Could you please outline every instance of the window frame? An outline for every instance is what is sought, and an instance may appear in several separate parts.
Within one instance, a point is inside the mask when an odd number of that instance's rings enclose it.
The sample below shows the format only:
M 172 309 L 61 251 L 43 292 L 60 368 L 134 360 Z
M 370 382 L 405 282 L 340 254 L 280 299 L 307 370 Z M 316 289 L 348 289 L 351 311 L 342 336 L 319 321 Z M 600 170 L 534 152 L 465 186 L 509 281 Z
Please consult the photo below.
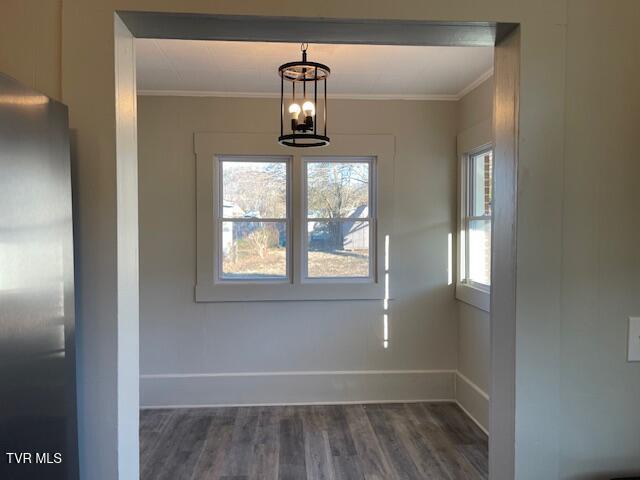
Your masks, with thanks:
M 395 155 L 395 137 L 391 135 L 332 135 L 331 145 L 313 151 L 309 156 L 309 150 L 283 147 L 276 142 L 277 135 L 265 133 L 225 133 L 197 132 L 193 135 L 196 166 L 196 271 L 194 294 L 196 302 L 356 300 L 383 300 L 385 296 L 384 287 L 384 275 L 379 273 L 384 264 L 384 235 L 391 235 L 393 203 L 393 178 Z M 290 185 L 289 216 L 291 228 L 288 234 L 291 261 L 289 266 L 290 281 L 256 280 L 245 281 L 233 279 L 217 282 L 219 254 L 214 226 L 217 222 L 214 210 L 217 206 L 218 176 L 215 172 L 218 157 L 290 157 Z M 302 157 L 375 157 L 376 224 L 369 231 L 375 230 L 375 248 L 370 246 L 370 261 L 375 266 L 370 269 L 371 281 L 363 281 L 358 278 L 337 278 L 303 281 L 301 235 L 303 231 L 302 183 Z
M 490 313 L 490 306 L 491 286 L 470 280 L 467 276 L 469 255 L 468 250 L 468 221 L 474 219 L 485 219 L 485 216 L 469 216 L 470 206 L 470 197 L 467 187 L 469 180 L 469 166 L 471 157 L 488 150 L 493 150 L 495 156 L 493 137 L 492 119 L 488 119 L 460 133 L 457 138 L 457 147 L 459 162 L 458 198 L 458 219 L 457 252 L 456 260 L 457 266 L 456 286 L 455 290 L 457 299 L 485 311 Z M 495 168 L 492 168 L 492 183 L 494 183 L 495 173 Z M 493 226 L 493 207 L 490 219 Z
M 292 157 L 285 155 L 276 156 L 272 155 L 223 155 L 214 157 L 214 184 L 217 185 L 216 191 L 217 197 L 215 201 L 213 230 L 215 246 L 214 265 L 214 283 L 219 284 L 225 283 L 234 284 L 290 283 L 292 279 L 292 257 L 293 253 L 291 248 L 292 240 L 291 186 L 291 167 Z M 224 222 L 285 223 L 286 229 L 285 278 L 274 277 L 258 278 L 243 277 L 235 278 L 223 278 L 223 243 L 222 239 Z M 285 218 L 236 217 L 230 218 L 224 217 L 224 198 L 222 164 L 226 161 L 238 162 L 271 163 L 285 163 L 286 173 Z
M 462 246 L 464 253 L 461 262 L 460 282 L 469 286 L 489 293 L 491 289 L 491 283 L 487 284 L 473 280 L 469 276 L 470 255 L 469 246 L 469 235 L 470 223 L 473 221 L 492 221 L 493 215 L 473 215 L 474 206 L 473 203 L 475 195 L 475 186 L 472 177 L 474 173 L 472 163 L 473 159 L 491 151 L 492 163 L 493 163 L 493 144 L 486 144 L 464 154 L 464 174 L 462 182 L 463 208 L 462 225 L 462 229 L 465 233 Z M 491 182 L 493 182 L 493 164 L 492 165 L 492 175 Z M 491 211 L 493 214 L 493 205 Z
M 314 284 L 321 283 L 371 283 L 375 282 L 377 266 L 376 255 L 378 245 L 376 233 L 377 219 L 376 156 L 317 155 L 302 155 L 300 159 L 302 168 L 301 187 L 301 203 L 302 209 L 300 235 L 301 254 L 299 259 L 302 283 Z M 309 277 L 308 270 L 308 254 L 309 250 L 308 227 L 308 221 L 331 221 L 332 219 L 308 217 L 308 163 L 366 163 L 368 167 L 368 216 L 359 218 L 353 221 L 369 222 L 369 255 L 368 276 L 364 277 Z M 347 217 L 339 219 L 342 222 L 347 221 Z

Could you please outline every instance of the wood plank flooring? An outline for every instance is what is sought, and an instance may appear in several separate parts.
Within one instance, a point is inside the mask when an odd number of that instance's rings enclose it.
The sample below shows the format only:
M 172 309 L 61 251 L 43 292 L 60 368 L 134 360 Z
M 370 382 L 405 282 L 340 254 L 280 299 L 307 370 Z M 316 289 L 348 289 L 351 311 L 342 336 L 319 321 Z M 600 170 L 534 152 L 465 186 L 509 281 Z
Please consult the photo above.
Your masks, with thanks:
M 142 410 L 140 420 L 141 480 L 251 480 L 255 479 L 304 480 L 401 480 L 424 479 L 472 480 L 488 478 L 487 455 L 487 436 L 453 403 L 412 403 L 322 406 L 245 407 L 159 410 Z

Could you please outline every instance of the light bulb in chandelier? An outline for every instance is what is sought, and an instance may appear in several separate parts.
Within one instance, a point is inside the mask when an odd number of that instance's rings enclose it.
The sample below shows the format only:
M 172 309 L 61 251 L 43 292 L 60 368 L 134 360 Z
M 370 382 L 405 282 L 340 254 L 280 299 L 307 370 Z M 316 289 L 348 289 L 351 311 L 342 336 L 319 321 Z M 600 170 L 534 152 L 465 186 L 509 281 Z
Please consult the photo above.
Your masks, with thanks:
M 302 109 L 304 113 L 305 117 L 312 117 L 315 115 L 315 111 L 316 111 L 314 103 L 310 101 L 305 101 L 303 104 Z
M 296 103 L 293 103 L 289 106 L 288 111 L 291 117 L 291 120 L 296 120 L 297 122 L 301 109 L 300 105 Z
M 294 103 L 290 104 L 288 111 L 290 115 L 291 119 L 291 127 L 294 131 L 297 129 L 299 121 L 299 115 L 301 111 L 301 109 L 300 105 L 294 102 Z

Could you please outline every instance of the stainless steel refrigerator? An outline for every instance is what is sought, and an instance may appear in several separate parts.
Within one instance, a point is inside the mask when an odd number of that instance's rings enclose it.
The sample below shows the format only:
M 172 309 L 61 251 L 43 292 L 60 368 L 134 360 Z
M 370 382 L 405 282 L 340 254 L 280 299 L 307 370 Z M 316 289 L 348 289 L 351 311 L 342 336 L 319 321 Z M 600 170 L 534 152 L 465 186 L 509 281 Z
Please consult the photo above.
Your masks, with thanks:
M 33 479 L 52 480 L 77 478 L 77 439 L 74 335 L 75 331 L 72 208 L 68 114 L 66 106 L 24 86 L 0 73 L 0 480 Z

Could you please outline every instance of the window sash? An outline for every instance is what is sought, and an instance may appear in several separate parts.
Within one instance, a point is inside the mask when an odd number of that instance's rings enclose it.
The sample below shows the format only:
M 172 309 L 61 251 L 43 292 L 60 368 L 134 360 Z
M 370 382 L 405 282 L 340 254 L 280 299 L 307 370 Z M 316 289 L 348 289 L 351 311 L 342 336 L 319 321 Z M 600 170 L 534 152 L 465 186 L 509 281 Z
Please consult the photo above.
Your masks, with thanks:
M 302 203 L 301 201 L 303 222 L 301 234 L 301 251 L 300 260 L 301 282 L 306 283 L 374 283 L 376 278 L 377 258 L 378 246 L 376 242 L 377 236 L 377 201 L 376 176 L 376 157 L 330 156 L 306 156 L 301 158 L 302 166 L 302 178 L 301 187 Z M 309 247 L 308 222 L 333 222 L 331 221 L 348 222 L 368 222 L 369 229 L 368 276 L 364 277 L 347 277 L 337 276 L 315 277 L 309 276 L 308 259 Z M 368 215 L 364 217 L 344 217 L 326 218 L 308 217 L 308 163 L 368 163 L 368 203 L 367 207 Z
M 217 248 L 214 257 L 214 271 L 215 275 L 214 282 L 221 284 L 261 284 L 270 283 L 289 284 L 293 281 L 292 242 L 292 203 L 291 198 L 292 194 L 291 177 L 291 157 L 262 155 L 249 156 L 243 155 L 220 155 L 215 157 L 214 173 L 217 178 L 216 206 L 214 222 L 216 241 Z M 223 162 L 244 162 L 242 161 L 256 163 L 285 163 L 286 176 L 285 217 L 272 218 L 250 217 L 224 217 Z M 286 228 L 285 277 L 273 276 L 275 277 L 253 278 L 249 276 L 233 278 L 225 277 L 223 270 L 224 249 L 223 232 L 223 222 L 264 223 L 284 223 Z
M 252 163 L 284 163 L 286 167 L 286 194 L 285 199 L 286 203 L 285 210 L 285 217 L 279 217 L 270 220 L 277 221 L 286 220 L 291 217 L 291 157 L 283 156 L 257 155 L 253 156 L 243 155 L 221 155 L 216 157 L 217 193 L 217 218 L 221 218 L 230 221 L 237 219 L 249 221 L 256 218 L 263 221 L 267 221 L 267 218 L 255 217 L 224 217 L 224 181 L 222 164 L 226 162 L 234 162 L 239 163 L 243 162 Z
M 475 217 L 471 213 L 475 211 L 474 205 L 476 190 L 475 192 L 474 172 L 474 159 L 485 156 L 487 153 L 491 153 L 493 158 L 493 147 L 488 148 L 483 148 L 477 151 L 468 154 L 466 158 L 466 183 L 465 187 L 466 191 L 466 208 L 465 213 L 466 217 Z M 493 202 L 493 197 L 491 200 L 491 205 Z M 491 217 L 491 215 L 483 215 L 486 216 Z M 492 204 L 491 206 L 491 212 L 492 210 Z M 493 164 L 493 159 L 491 161 Z
M 218 241 L 218 258 L 217 263 L 218 267 L 217 272 L 218 277 L 217 280 L 221 283 L 263 283 L 267 282 L 276 283 L 290 283 L 291 274 L 290 241 L 291 235 L 289 222 L 284 219 L 271 220 L 261 219 L 256 220 L 248 219 L 235 219 L 231 220 L 227 219 L 218 219 L 217 225 L 219 234 Z M 238 275 L 237 277 L 226 276 L 223 270 L 224 258 L 224 234 L 223 225 L 225 222 L 246 223 L 279 223 L 285 225 L 286 235 L 285 260 L 285 276 L 276 275 L 270 276 L 263 276 L 258 278 L 247 275 L 245 276 Z
M 330 221 L 342 224 L 345 223 L 360 223 L 367 224 L 368 232 L 368 244 L 367 248 L 368 264 L 368 276 L 342 276 L 338 275 L 332 276 L 313 276 L 309 275 L 309 239 L 308 224 L 311 222 L 318 222 L 317 218 L 307 220 L 307 224 L 304 229 L 304 237 L 303 244 L 304 246 L 301 265 L 303 269 L 303 279 L 307 282 L 320 282 L 328 280 L 335 282 L 346 282 L 350 283 L 357 282 L 364 282 L 369 283 L 373 281 L 374 273 L 372 269 L 375 264 L 373 257 L 376 251 L 375 246 L 372 242 L 373 230 L 373 221 L 366 218 L 351 219 L 347 218 L 339 218 L 328 220 Z
M 491 285 L 471 279 L 470 276 L 470 265 L 472 261 L 470 251 L 470 221 L 479 220 L 492 221 L 492 216 L 483 216 L 481 217 L 467 217 L 465 220 L 465 243 L 463 247 L 465 250 L 464 257 L 465 261 L 464 270 L 465 274 L 462 280 L 463 283 L 488 292 L 490 289 Z

